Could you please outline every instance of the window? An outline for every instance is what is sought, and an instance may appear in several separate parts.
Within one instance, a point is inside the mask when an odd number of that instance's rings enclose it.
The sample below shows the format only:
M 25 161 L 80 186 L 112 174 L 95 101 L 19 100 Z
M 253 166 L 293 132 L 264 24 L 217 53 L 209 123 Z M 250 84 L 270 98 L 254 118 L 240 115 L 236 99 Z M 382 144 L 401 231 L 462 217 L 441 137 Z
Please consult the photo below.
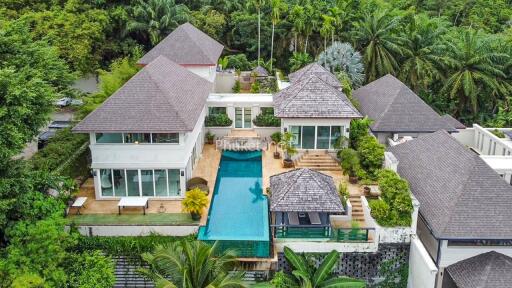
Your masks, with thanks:
M 274 115 L 274 108 L 272 107 L 261 107 L 260 110 L 261 114 L 266 115 Z
M 249 107 L 245 107 L 244 110 L 244 128 L 251 128 L 252 124 L 251 114 L 251 108 Z
M 95 134 L 96 138 L 96 142 L 99 143 L 123 143 L 123 137 L 122 133 L 97 133 Z
M 236 107 L 235 110 L 235 128 L 243 128 L 243 113 L 242 108 L 238 107 Z
M 181 191 L 180 186 L 180 170 L 176 169 L 169 169 L 168 172 L 168 180 L 169 192 L 169 196 L 179 196 Z
M 330 144 L 329 137 L 330 139 L 330 126 L 318 126 L 317 129 L 317 136 L 316 149 L 328 149 Z
M 150 133 L 125 133 L 124 135 L 125 143 L 150 143 L 151 141 Z
M 179 133 L 154 133 L 150 136 L 152 136 L 152 143 L 158 143 L 175 144 L 179 144 Z
M 293 140 L 293 145 L 298 148 L 302 147 L 301 146 L 301 126 L 290 126 L 290 131 L 294 136 Z
M 167 189 L 167 181 L 166 170 L 154 170 L 155 188 L 155 196 L 168 196 Z
M 114 192 L 114 196 L 118 197 L 122 197 L 126 196 L 126 183 L 125 170 L 113 169 L 113 173 Z
M 102 196 L 112 197 L 113 196 L 117 197 L 134 196 L 158 197 L 181 196 L 181 178 L 179 169 L 146 169 L 136 170 L 114 169 L 100 169 L 99 179 L 101 183 L 101 192 Z
M 208 107 L 208 113 L 209 115 L 218 114 L 227 114 L 226 109 L 226 107 Z
M 139 189 L 139 177 L 138 170 L 126 170 L 127 184 L 127 196 L 140 196 Z
M 151 197 L 154 196 L 154 187 L 153 182 L 154 184 L 153 174 L 153 170 L 141 170 L 140 175 L 141 173 L 140 179 L 142 191 L 142 196 L 147 196 Z
M 331 126 L 330 143 L 330 149 L 334 149 L 334 147 L 338 138 L 341 137 L 343 132 L 344 128 L 343 126 Z
M 252 114 L 251 109 L 250 107 L 235 107 L 235 128 L 251 128 L 252 124 L 252 120 L 251 118 Z

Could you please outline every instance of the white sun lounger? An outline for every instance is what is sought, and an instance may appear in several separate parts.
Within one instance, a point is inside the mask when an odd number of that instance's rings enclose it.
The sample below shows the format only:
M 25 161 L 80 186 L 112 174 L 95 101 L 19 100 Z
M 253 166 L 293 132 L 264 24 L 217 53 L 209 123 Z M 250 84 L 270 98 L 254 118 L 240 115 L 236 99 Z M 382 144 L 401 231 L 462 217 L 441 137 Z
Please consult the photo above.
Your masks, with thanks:
M 299 220 L 297 212 L 289 212 L 287 213 L 288 217 L 288 220 L 290 225 L 300 225 Z
M 80 209 L 85 206 L 85 202 L 87 201 L 87 197 L 77 197 L 76 199 L 71 206 L 72 207 L 77 208 L 77 215 L 80 215 Z
M 308 212 L 309 220 L 310 218 L 310 223 L 314 225 L 320 225 L 321 223 L 320 217 L 318 212 Z

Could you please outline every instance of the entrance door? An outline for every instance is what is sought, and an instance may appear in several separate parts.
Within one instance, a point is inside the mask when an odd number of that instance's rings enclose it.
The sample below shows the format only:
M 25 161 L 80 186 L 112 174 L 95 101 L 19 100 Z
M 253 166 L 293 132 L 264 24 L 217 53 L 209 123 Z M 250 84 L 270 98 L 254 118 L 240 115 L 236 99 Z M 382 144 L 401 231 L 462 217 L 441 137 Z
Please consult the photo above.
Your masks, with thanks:
M 252 126 L 252 115 L 251 108 L 249 107 L 235 107 L 235 128 L 251 128 Z
M 315 149 L 315 126 L 303 126 L 302 137 L 302 149 Z

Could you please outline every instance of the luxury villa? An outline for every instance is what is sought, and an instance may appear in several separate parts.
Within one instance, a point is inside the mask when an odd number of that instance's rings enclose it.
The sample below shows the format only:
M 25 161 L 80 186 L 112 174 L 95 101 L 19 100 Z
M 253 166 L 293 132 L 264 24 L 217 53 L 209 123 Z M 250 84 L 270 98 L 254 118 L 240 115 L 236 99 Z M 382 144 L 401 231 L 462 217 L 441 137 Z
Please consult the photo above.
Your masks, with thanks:
M 160 234 L 179 236 L 197 234 L 198 239 L 208 242 L 218 241 L 225 248 L 235 248 L 248 270 L 287 269 L 282 252 L 285 245 L 298 252 L 328 253 L 332 249 L 345 253 L 337 272 L 366 279 L 379 279 L 377 265 L 395 257 L 409 262 L 409 287 L 492 287 L 474 286 L 466 275 L 477 275 L 472 264 L 480 261 L 489 267 L 510 266 L 512 253 L 512 155 L 512 129 L 500 129 L 505 135 L 502 139 L 491 132 L 495 129 L 477 126 L 466 127 L 451 116 L 440 116 L 409 88 L 389 74 L 354 91 L 353 96 L 361 103 L 358 111 L 342 91 L 342 86 L 334 75 L 316 62 L 288 75 L 289 82 L 276 78 L 278 91 L 274 93 L 233 93 L 230 88 L 245 76 L 216 67 L 224 46 L 188 23 L 180 26 L 139 60 L 142 69 L 101 105 L 73 128 L 73 132 L 90 134 L 92 180 L 87 181 L 73 207 L 82 214 L 72 219 L 93 215 L 98 219 L 111 217 L 116 223 L 81 221 L 79 227 L 82 234 L 103 236 Z M 410 183 L 413 208 L 411 225 L 406 227 L 381 227 L 372 216 L 365 187 L 348 182 L 335 156 L 335 142 L 341 136 L 349 137 L 351 121 L 366 116 L 372 119 L 371 134 L 388 146 L 383 167 L 395 171 Z M 182 212 L 181 202 L 194 179 L 206 182 L 209 204 L 200 221 L 194 221 Z M 291 132 L 298 153 L 292 158 L 296 169 L 283 167 L 282 160 L 273 158 L 277 149 L 269 137 L 276 132 Z M 272 127 L 260 127 L 255 120 L 261 114 L 278 117 L 281 123 Z M 222 125 L 206 125 L 206 120 L 217 115 L 230 119 Z M 338 192 L 340 183 L 345 183 L 349 194 L 343 201 Z M 137 215 L 139 223 L 122 223 L 118 220 Z M 498 272 L 492 274 L 494 278 L 510 279 L 510 273 Z M 216 137 L 214 144 L 206 144 L 207 135 Z M 259 71 L 258 77 L 274 77 Z

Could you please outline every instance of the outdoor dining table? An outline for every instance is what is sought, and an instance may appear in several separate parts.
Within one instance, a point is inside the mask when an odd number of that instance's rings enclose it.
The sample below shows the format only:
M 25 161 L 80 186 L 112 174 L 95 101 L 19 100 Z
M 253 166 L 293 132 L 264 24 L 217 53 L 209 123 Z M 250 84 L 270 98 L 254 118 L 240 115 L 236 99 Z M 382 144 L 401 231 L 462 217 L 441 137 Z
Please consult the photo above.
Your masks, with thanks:
M 122 197 L 119 202 L 118 205 L 118 214 L 121 215 L 121 208 L 130 207 L 142 207 L 143 209 L 143 213 L 145 216 L 146 212 L 146 208 L 149 208 L 149 204 L 148 197 Z

